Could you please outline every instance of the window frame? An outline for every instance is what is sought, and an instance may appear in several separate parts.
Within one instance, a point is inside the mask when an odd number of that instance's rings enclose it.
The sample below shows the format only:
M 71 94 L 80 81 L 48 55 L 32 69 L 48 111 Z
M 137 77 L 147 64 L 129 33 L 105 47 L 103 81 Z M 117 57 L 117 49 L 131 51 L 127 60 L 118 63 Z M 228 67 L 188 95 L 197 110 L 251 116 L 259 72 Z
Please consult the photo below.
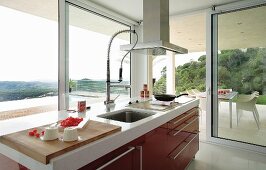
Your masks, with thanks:
M 68 50 L 69 52 L 68 46 L 69 42 L 68 41 L 68 11 L 68 4 L 82 9 L 92 13 L 99 16 L 109 19 L 113 21 L 129 27 L 132 30 L 138 23 L 134 21 L 120 15 L 114 12 L 93 3 L 88 1 L 80 0 L 59 0 L 58 6 L 59 10 L 59 29 L 58 27 L 59 35 L 59 41 L 58 68 L 58 110 L 64 110 L 69 108 L 69 97 L 68 99 L 69 94 L 68 85 L 69 87 L 68 81 L 69 77 L 68 72 L 68 55 L 69 57 Z M 131 79 L 132 81 L 132 67 L 131 54 L 130 57 L 130 84 L 132 84 Z M 130 43 L 132 40 L 132 35 L 130 35 Z M 130 91 L 130 98 L 132 94 L 132 88 Z

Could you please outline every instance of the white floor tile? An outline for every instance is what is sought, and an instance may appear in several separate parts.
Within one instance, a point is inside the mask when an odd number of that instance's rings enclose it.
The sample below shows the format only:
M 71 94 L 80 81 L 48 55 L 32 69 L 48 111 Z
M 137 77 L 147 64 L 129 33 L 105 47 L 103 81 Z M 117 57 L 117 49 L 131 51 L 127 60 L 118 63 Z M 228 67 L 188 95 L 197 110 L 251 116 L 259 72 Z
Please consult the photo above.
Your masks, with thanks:
M 266 155 L 262 155 L 241 150 L 228 148 L 229 147 L 220 146 L 206 143 L 200 142 L 200 149 L 195 158 L 188 167 L 187 170 L 266 170 Z
M 218 132 L 218 136 L 224 138 L 236 140 L 259 145 L 266 146 L 266 113 L 266 105 L 258 105 L 256 106 L 260 115 L 260 129 L 258 129 L 256 124 L 252 113 L 251 112 L 243 111 L 243 113 L 240 120 L 239 124 L 237 127 L 235 103 L 233 103 L 233 108 L 232 117 L 233 127 L 231 128 L 229 127 L 230 123 L 229 110 L 228 103 L 226 102 L 221 102 L 221 106 L 219 108 L 219 115 Z M 200 134 L 200 139 L 203 140 L 207 138 L 203 136 L 206 135 L 206 112 L 204 111 L 199 115 L 201 115 L 200 122 L 200 131 L 204 133 Z

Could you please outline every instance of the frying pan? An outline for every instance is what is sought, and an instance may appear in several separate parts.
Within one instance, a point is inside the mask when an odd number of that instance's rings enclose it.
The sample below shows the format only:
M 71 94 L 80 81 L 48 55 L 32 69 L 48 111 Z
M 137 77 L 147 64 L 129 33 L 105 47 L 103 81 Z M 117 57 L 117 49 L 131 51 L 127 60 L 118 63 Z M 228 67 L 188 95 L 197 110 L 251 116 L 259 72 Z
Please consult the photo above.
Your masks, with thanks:
M 177 95 L 167 94 L 160 94 L 154 95 L 155 99 L 161 101 L 172 101 L 176 98 L 184 95 L 189 95 L 185 93 L 183 94 L 182 94 L 175 96 Z

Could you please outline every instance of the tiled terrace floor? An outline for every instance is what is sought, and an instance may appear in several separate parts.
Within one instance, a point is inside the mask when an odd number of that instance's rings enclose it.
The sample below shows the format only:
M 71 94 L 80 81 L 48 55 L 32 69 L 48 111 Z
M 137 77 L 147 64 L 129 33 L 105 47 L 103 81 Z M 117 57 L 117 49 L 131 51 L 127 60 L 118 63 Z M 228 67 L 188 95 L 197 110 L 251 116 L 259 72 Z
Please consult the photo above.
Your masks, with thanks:
M 229 125 L 230 120 L 229 113 L 229 106 L 227 102 L 221 102 L 221 104 L 219 108 L 219 120 L 218 133 L 219 137 L 248 142 L 248 143 L 252 143 L 260 145 L 266 146 L 266 105 L 256 105 L 257 108 L 260 116 L 260 129 L 258 129 L 253 116 L 252 112 L 243 111 L 243 113 L 240 120 L 239 124 L 237 127 L 236 118 L 236 114 L 235 103 L 233 103 L 233 113 L 232 111 L 233 119 L 232 117 L 233 126 L 231 129 Z M 201 112 L 202 118 L 200 118 L 200 129 L 201 133 L 200 136 L 201 140 L 206 140 L 206 112 Z

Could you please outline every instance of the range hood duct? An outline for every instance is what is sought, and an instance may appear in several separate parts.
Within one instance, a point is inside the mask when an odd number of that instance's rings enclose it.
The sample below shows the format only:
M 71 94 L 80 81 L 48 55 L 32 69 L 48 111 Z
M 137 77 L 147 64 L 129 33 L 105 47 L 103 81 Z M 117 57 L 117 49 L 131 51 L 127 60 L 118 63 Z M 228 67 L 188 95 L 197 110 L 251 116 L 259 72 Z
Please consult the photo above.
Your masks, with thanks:
M 135 46 L 134 50 L 152 49 L 151 51 L 152 55 L 161 55 L 166 53 L 166 50 L 173 51 L 173 52 L 183 54 L 188 53 L 188 50 L 174 44 L 170 43 L 169 36 L 170 36 L 169 31 L 170 31 L 169 26 L 169 0 L 143 0 L 143 43 L 139 43 Z M 131 44 L 127 45 L 123 45 L 119 47 L 122 51 L 126 51 L 130 50 L 133 46 L 135 44 Z

